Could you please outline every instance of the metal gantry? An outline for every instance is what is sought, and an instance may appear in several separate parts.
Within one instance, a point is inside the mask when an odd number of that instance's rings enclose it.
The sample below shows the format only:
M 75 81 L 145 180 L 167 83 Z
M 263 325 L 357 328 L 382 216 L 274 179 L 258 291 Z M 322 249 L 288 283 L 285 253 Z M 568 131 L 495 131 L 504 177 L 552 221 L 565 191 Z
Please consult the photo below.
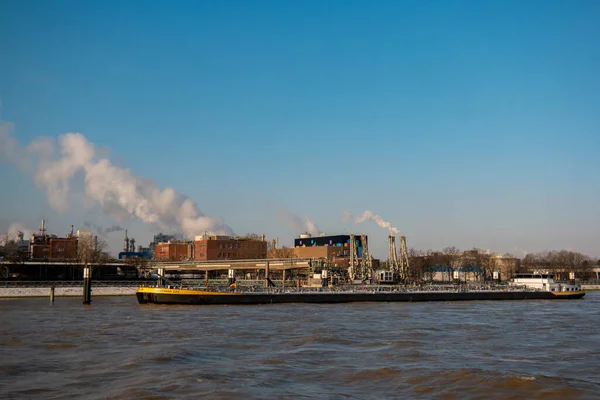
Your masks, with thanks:
M 350 280 L 353 281 L 359 279 L 360 275 L 358 258 L 358 254 L 356 244 L 356 238 L 354 234 L 350 234 L 350 250 L 349 248 L 350 256 L 348 272 Z
M 374 275 L 372 260 L 368 247 L 368 240 L 367 235 L 363 233 L 361 237 L 362 249 L 362 279 L 365 280 L 373 279 Z
M 398 261 L 395 240 L 395 236 L 391 233 L 388 238 L 389 251 L 388 260 L 390 271 L 394 273 L 394 275 L 399 276 L 400 273 Z
M 400 259 L 400 277 L 403 281 L 404 280 L 408 277 L 409 263 L 406 245 L 406 238 L 403 234 L 400 237 L 400 252 L 401 250 Z

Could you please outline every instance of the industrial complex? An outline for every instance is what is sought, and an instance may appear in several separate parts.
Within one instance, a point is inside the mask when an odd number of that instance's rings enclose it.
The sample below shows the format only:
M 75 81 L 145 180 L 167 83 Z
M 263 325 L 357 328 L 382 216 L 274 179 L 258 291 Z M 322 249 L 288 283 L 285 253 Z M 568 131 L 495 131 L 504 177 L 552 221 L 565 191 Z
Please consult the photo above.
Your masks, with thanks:
M 405 236 L 401 235 L 397 244 L 395 235 L 388 235 L 388 258 L 382 261 L 373 257 L 369 250 L 368 236 L 363 234 L 325 235 L 314 236 L 304 231 L 293 242 L 293 246 L 280 248 L 278 238 L 268 241 L 264 235 L 223 236 L 206 233 L 187 240 L 179 236 L 157 233 L 147 247 L 136 245 L 136 240 L 124 232 L 123 247 L 116 259 L 105 253 L 97 237 L 89 231 L 74 231 L 73 224 L 63 237 L 48 233 L 46 222 L 42 221 L 38 230 L 27 239 L 20 231 L 14 238 L 5 238 L 4 243 L 0 243 L 0 279 L 77 279 L 81 273 L 81 265 L 93 264 L 97 266 L 95 274 L 100 277 L 122 275 L 133 276 L 147 275 L 149 270 L 161 268 L 182 271 L 204 271 L 207 278 L 209 271 L 227 271 L 230 276 L 237 270 L 255 271 L 260 268 L 269 269 L 267 260 L 271 260 L 271 268 L 284 270 L 298 268 L 305 268 L 307 278 L 319 278 L 320 271 L 330 271 L 336 278 L 352 282 L 368 282 L 389 283 L 431 281 L 442 282 L 499 280 L 507 280 L 521 270 L 521 262 L 519 258 L 475 250 L 463 251 L 429 252 L 425 254 L 408 254 Z M 600 272 L 594 267 L 595 280 Z

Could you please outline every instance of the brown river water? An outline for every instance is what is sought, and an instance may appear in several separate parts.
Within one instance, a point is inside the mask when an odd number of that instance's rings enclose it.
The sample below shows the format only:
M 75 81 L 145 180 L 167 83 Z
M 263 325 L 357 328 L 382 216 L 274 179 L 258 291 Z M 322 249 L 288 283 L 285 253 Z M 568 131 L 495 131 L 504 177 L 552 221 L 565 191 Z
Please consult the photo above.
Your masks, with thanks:
M 584 300 L 548 301 L 412 303 L 361 303 L 330 305 L 291 304 L 252 306 L 172 306 L 138 305 L 135 297 L 94 297 L 91 307 L 82 305 L 80 298 L 57 298 L 53 306 L 47 299 L 0 299 L 0 398 L 50 399 L 85 398 L 133 399 L 137 398 L 294 399 L 464 398 L 591 399 L 600 397 L 600 292 L 588 292 Z

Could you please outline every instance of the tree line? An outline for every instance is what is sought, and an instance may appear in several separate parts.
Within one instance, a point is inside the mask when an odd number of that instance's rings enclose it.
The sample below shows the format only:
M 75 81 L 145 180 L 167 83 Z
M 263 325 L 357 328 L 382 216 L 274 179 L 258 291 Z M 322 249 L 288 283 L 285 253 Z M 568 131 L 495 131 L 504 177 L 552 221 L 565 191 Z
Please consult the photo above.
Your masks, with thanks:
M 556 250 L 554 251 L 546 251 L 535 253 L 528 253 L 521 261 L 521 267 L 524 271 L 531 272 L 536 271 L 544 273 L 551 273 L 563 279 L 568 279 L 570 273 L 575 273 L 576 278 L 581 279 L 589 279 L 596 278 L 592 268 L 600 267 L 600 260 L 571 250 Z
M 464 252 L 453 246 L 444 248 L 440 251 L 428 250 L 409 249 L 410 272 L 412 276 L 426 275 L 433 272 L 434 267 L 450 267 L 447 274 L 451 274 L 450 270 L 473 267 L 472 271 L 475 276 L 482 275 L 487 278 L 491 277 L 495 271 L 502 270 L 505 278 L 517 272 L 536 272 L 554 274 L 557 279 L 569 279 L 570 273 L 575 273 L 576 279 L 595 279 L 596 275 L 592 268 L 600 267 L 600 260 L 572 250 L 564 250 L 546 251 L 535 253 L 530 253 L 521 258 L 509 253 L 496 257 L 491 253 L 475 248 Z

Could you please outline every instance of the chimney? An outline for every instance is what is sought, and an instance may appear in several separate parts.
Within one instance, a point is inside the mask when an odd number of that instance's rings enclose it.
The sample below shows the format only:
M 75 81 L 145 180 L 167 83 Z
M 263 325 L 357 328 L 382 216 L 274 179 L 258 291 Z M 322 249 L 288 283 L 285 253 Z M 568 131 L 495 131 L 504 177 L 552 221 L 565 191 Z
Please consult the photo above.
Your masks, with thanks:
M 129 246 L 129 242 L 127 234 L 127 230 L 125 230 L 124 245 L 123 251 L 126 252 L 128 252 Z
M 188 242 L 188 246 L 187 251 L 188 258 L 189 260 L 193 260 L 195 259 L 194 254 L 194 247 L 193 242 Z
M 70 236 L 71 237 L 73 237 L 74 233 L 74 225 L 71 225 Z
M 45 226 L 45 221 L 43 218 L 42 221 L 41 230 L 42 236 L 45 236 L 46 227 Z
M 94 251 L 97 251 L 98 247 L 98 236 L 94 236 L 93 245 Z
M 265 235 L 264 232 L 261 236 L 261 241 L 265 241 Z
M 128 251 L 132 252 L 135 252 L 135 240 L 133 237 L 130 241 L 130 250 Z

